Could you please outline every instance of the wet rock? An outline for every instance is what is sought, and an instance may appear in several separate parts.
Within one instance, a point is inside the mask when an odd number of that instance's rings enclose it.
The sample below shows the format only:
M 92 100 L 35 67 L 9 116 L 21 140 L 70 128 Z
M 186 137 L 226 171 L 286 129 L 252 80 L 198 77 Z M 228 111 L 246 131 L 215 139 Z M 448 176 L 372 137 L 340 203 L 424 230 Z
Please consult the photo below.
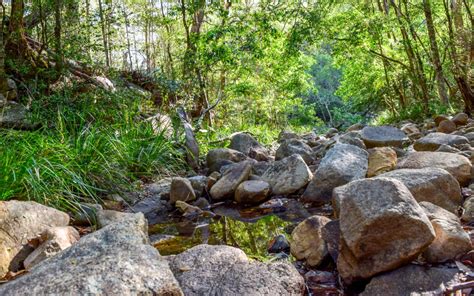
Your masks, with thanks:
M 340 206 L 340 251 L 337 262 L 338 271 L 346 283 L 350 283 L 356 280 L 369 278 L 381 272 L 391 270 L 409 262 L 415 258 L 428 247 L 435 237 L 434 229 L 427 217 L 408 189 L 399 180 L 378 177 L 373 179 L 358 180 L 334 189 L 334 198 Z
M 382 274 L 372 279 L 365 289 L 361 296 L 371 296 L 375 295 L 394 296 L 429 295 L 433 296 L 438 295 L 442 295 L 444 288 L 454 283 L 458 282 L 458 278 L 461 274 L 457 268 L 439 267 L 427 267 L 411 264 L 390 272 Z
M 431 133 L 420 139 L 415 142 L 414 146 L 415 150 L 420 151 L 435 151 L 442 145 L 454 146 L 464 144 L 470 144 L 467 138 L 463 136 L 453 135 L 442 133 L 436 132 L 438 133 Z
M 444 169 L 454 176 L 462 186 L 468 184 L 471 178 L 471 164 L 468 158 L 457 154 L 442 152 L 414 152 L 409 154 L 405 157 L 399 160 L 397 168 L 417 168 L 415 169 L 432 167 Z
M 290 244 L 284 235 L 280 234 L 275 237 L 269 244 L 269 246 L 267 250 L 269 254 L 284 253 L 289 253 L 290 251 Z
M 472 250 L 471 240 L 468 234 L 463 229 L 457 216 L 429 202 L 421 202 L 420 204 L 424 210 L 431 222 L 435 231 L 436 237 L 434 241 L 430 245 L 427 250 L 423 253 L 423 257 L 429 262 L 433 263 L 442 262 L 455 258 L 459 255 L 463 255 Z
M 361 134 L 363 140 L 367 148 L 379 147 L 390 146 L 401 147 L 404 142 L 408 140 L 408 139 L 404 132 L 399 129 L 395 127 L 389 126 L 367 126 L 362 129 Z
M 81 295 L 183 295 L 178 283 L 169 268 L 168 264 L 149 243 L 147 232 L 147 222 L 142 214 L 136 214 L 118 223 L 112 224 L 84 237 L 80 241 L 53 257 L 38 264 L 28 273 L 23 276 L 0 287 L 0 295 L 63 295 L 73 292 Z
M 251 170 L 251 165 L 246 162 L 242 162 L 232 168 L 225 173 L 214 185 L 211 189 L 210 193 L 213 199 L 217 200 L 221 200 L 227 198 L 232 198 L 236 189 L 243 181 L 247 180 L 250 174 Z
M 409 189 L 413 196 L 418 202 L 427 201 L 443 208 L 453 213 L 457 212 L 457 208 L 461 205 L 462 199 L 461 190 L 459 184 L 455 178 L 445 170 L 437 168 L 424 168 L 422 169 L 400 169 L 380 175 L 382 177 L 394 178 L 400 181 Z
M 208 200 L 204 198 L 201 197 L 193 203 L 193 205 L 198 207 L 203 210 L 209 210 L 210 208 L 210 204 Z
M 299 223 L 292 233 L 291 253 L 297 260 L 306 260 L 307 265 L 312 266 L 318 266 L 327 255 L 328 253 L 326 243 L 322 237 L 322 229 L 325 224 L 331 221 L 330 219 L 322 216 L 312 216 Z
M 301 140 L 295 139 L 291 139 L 283 142 L 277 150 L 275 156 L 275 160 L 280 160 L 291 155 L 296 154 L 300 155 L 307 164 L 311 164 L 314 160 L 313 155 L 312 157 L 313 152 L 310 146 L 306 144 Z
M 331 201 L 332 191 L 334 188 L 348 183 L 354 180 L 365 178 L 368 166 L 368 153 L 358 147 L 351 145 L 338 143 L 333 148 L 328 151 L 322 160 L 313 178 L 301 198 L 305 201 L 321 204 L 323 204 Z
M 458 126 L 462 126 L 467 124 L 469 119 L 468 115 L 465 113 L 458 113 L 452 118 L 452 122 L 456 124 Z
M 368 164 L 367 177 L 373 177 L 392 170 L 395 168 L 397 161 L 397 156 L 396 152 L 392 149 L 388 147 L 376 147 L 378 148 L 373 148 L 368 151 L 369 153 Z
M 170 203 L 175 205 L 176 201 L 192 201 L 196 199 L 196 196 L 194 190 L 191 183 L 188 179 L 179 177 L 177 177 L 172 179 L 170 193 Z
M 236 150 L 241 152 L 246 155 L 249 155 L 251 150 L 253 151 L 253 157 L 259 155 L 259 158 L 264 158 L 268 155 L 268 151 L 253 137 L 249 134 L 245 133 L 238 133 L 232 137 L 229 146 L 230 149 Z
M 203 214 L 203 210 L 197 206 L 191 205 L 183 201 L 177 201 L 176 204 L 176 208 L 180 210 L 183 214 L 184 217 L 191 219 L 197 218 L 199 216 Z
M 293 193 L 302 188 L 311 180 L 312 174 L 308 167 L 300 155 L 292 155 L 274 163 L 266 170 L 262 176 L 262 180 L 268 182 L 271 186 L 272 193 L 275 195 L 287 195 Z
M 214 149 L 209 151 L 206 157 L 206 163 L 208 168 L 210 172 L 219 171 L 222 166 L 234 163 L 240 162 L 247 159 L 246 155 L 236 150 L 225 148 Z
M 77 242 L 81 238 L 78 232 L 75 228 L 68 226 L 62 227 L 56 227 L 50 228 L 41 234 L 39 238 L 40 245 L 24 260 L 24 267 L 29 270 L 35 265 L 46 259 L 51 257 L 64 250 L 72 245 Z
M 39 204 L 34 202 L 13 201 L 4 201 L 0 202 L 0 278 L 4 276 L 9 270 L 14 271 L 18 270 L 21 262 L 28 256 L 32 249 L 28 247 L 28 241 L 35 238 L 49 228 L 54 227 L 67 226 L 69 223 L 69 216 L 65 213 L 59 211 Z
M 302 295 L 304 288 L 304 280 L 291 264 L 281 262 L 269 264 L 249 260 L 243 251 L 233 247 L 225 246 L 199 245 L 169 259 L 170 265 L 185 295 L 190 296 L 199 295 L 218 295 L 222 296 L 239 295 Z
M 243 181 L 237 188 L 235 192 L 235 202 L 242 204 L 257 204 L 265 200 L 268 196 L 270 192 L 270 186 L 267 182 L 263 181 Z
M 456 129 L 456 124 L 450 120 L 442 120 L 444 121 L 440 122 L 437 128 L 437 131 L 441 133 L 446 133 L 448 134 L 454 132 Z

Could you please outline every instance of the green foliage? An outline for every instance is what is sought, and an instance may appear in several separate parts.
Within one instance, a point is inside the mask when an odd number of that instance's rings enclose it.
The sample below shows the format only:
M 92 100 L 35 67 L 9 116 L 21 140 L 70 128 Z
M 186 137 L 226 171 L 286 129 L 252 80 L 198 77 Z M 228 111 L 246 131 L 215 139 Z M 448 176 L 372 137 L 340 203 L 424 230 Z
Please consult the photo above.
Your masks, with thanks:
M 28 199 L 63 209 L 75 209 L 78 202 L 94 199 L 99 200 L 105 194 L 129 188 L 130 183 L 138 178 L 150 178 L 158 174 L 170 175 L 182 167 L 182 161 L 176 149 L 161 131 L 157 133 L 152 129 L 151 124 L 138 118 L 142 104 L 136 93 L 127 92 L 111 94 L 100 91 L 90 92 L 76 96 L 76 100 L 71 99 L 70 89 L 61 95 L 57 94 L 37 100 L 33 108 L 35 112 L 34 120 L 42 122 L 46 127 L 40 130 L 28 132 L 7 130 L 1 131 L 0 144 L 3 149 L 0 158 L 0 199 L 5 200 L 13 198 Z

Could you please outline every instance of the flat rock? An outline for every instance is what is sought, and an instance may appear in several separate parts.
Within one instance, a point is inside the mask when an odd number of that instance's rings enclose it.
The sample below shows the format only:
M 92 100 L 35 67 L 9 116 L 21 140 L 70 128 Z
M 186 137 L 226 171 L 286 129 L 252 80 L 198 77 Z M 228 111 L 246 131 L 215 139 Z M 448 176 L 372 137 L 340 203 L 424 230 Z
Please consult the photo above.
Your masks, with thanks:
M 213 199 L 217 200 L 221 200 L 227 198 L 233 198 L 234 193 L 237 188 L 243 181 L 247 180 L 250 174 L 252 166 L 248 162 L 243 162 L 234 166 L 225 173 L 211 188 L 210 193 Z
M 367 172 L 367 177 L 372 177 L 390 171 L 394 169 L 397 163 L 397 155 L 396 151 L 389 147 L 378 147 L 369 149 L 368 167 Z
M 413 196 L 418 202 L 427 201 L 439 206 L 453 213 L 456 213 L 459 206 L 461 206 L 462 200 L 461 189 L 457 180 L 449 173 L 446 170 L 438 168 L 423 168 L 421 169 L 401 169 L 382 174 L 380 177 L 394 178 L 400 181 L 409 189 Z
M 416 295 L 431 296 L 435 296 L 442 295 L 444 288 L 458 282 L 461 274 L 457 268 L 439 267 L 427 267 L 411 264 L 393 271 L 382 274 L 373 278 L 367 286 L 361 296 L 372 296 L 376 295 L 393 296 L 412 296 Z
M 296 154 L 275 162 L 262 174 L 262 179 L 270 184 L 274 195 L 287 195 L 295 192 L 308 184 L 312 177 L 312 173 L 301 156 Z
M 4 276 L 10 270 L 15 271 L 19 268 L 20 264 L 29 254 L 32 250 L 28 246 L 28 241 L 40 235 L 49 228 L 53 227 L 68 226 L 70 217 L 65 213 L 52 208 L 41 205 L 35 202 L 13 201 L 4 201 L 0 202 L 0 278 Z
M 268 196 L 271 190 L 270 186 L 267 182 L 258 180 L 248 180 L 250 181 L 245 181 L 240 184 L 237 188 L 235 192 L 235 202 L 243 204 L 257 204 L 265 200 Z
M 402 146 L 404 142 L 408 140 L 408 138 L 403 131 L 395 127 L 389 126 L 367 126 L 362 129 L 361 133 L 362 139 L 367 147 L 368 148 L 389 146 L 400 147 Z
M 337 262 L 338 272 L 347 284 L 360 279 L 366 279 L 382 272 L 391 270 L 410 262 L 428 247 L 435 237 L 434 229 L 424 212 L 405 185 L 396 179 L 378 177 L 371 179 L 358 180 L 334 189 L 334 198 L 340 206 L 340 251 Z
M 368 166 L 368 154 L 365 150 L 353 145 L 338 143 L 326 153 L 314 175 L 314 176 L 301 198 L 305 201 L 321 204 L 327 203 L 331 201 L 332 192 L 334 188 L 348 183 L 354 180 L 365 178 Z
M 467 232 L 465 232 L 461 225 L 460 220 L 456 215 L 428 202 L 421 202 L 420 204 L 424 210 L 431 222 L 435 231 L 436 237 L 434 241 L 430 245 L 427 250 L 423 254 L 423 256 L 428 262 L 433 263 L 444 262 L 448 260 L 455 259 L 457 256 L 465 254 L 472 250 L 471 239 Z
M 304 280 L 291 264 L 283 262 L 268 264 L 249 260 L 242 250 L 228 246 L 199 245 L 169 259 L 170 265 L 186 296 L 199 296 L 203 295 L 216 296 L 253 295 L 302 295 L 304 290 Z
M 178 283 L 169 268 L 167 261 L 162 258 L 156 249 L 149 245 L 147 230 L 147 222 L 142 214 L 133 214 L 119 223 L 112 224 L 84 237 L 77 243 L 53 257 L 36 265 L 31 271 L 23 276 L 0 287 L 0 295 L 66 295 L 72 292 L 81 295 L 183 295 Z
M 471 179 L 471 168 L 472 166 L 470 160 L 464 156 L 456 154 L 443 152 L 414 152 L 409 154 L 405 157 L 399 160 L 397 168 L 425 168 L 432 167 L 444 169 L 455 177 L 461 185 L 467 185 Z
M 464 136 L 454 135 L 436 132 L 437 133 L 431 133 L 420 139 L 415 142 L 414 146 L 415 150 L 420 151 L 435 151 L 443 145 L 454 146 L 464 144 L 469 144 L 469 140 Z
M 310 146 L 305 143 L 301 140 L 297 139 L 292 139 L 283 141 L 277 150 L 275 156 L 275 160 L 280 160 L 291 155 L 296 154 L 300 155 L 306 163 L 306 164 L 310 165 L 314 160 L 313 155 L 312 157 L 313 152 Z
M 292 233 L 291 252 L 294 257 L 299 260 L 305 260 L 307 265 L 312 266 L 318 266 L 328 254 L 328 249 L 325 242 L 322 237 L 322 229 L 327 223 L 331 221 L 329 218 L 322 216 L 316 216 L 318 215 L 307 218 L 296 226 Z

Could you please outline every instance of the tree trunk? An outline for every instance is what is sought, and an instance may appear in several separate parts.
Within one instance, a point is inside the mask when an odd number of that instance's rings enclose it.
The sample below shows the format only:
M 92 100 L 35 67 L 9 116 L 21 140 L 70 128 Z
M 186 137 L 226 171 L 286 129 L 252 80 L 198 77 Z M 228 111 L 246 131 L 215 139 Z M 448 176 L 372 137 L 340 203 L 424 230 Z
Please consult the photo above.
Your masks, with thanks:
M 106 65 L 108 69 L 110 67 L 109 50 L 108 39 L 106 29 L 105 17 L 102 2 L 102 0 L 98 0 L 99 15 L 101 24 L 101 28 L 103 43 L 105 59 Z
M 443 105 L 449 105 L 449 100 L 446 89 L 445 80 L 440 59 L 435 30 L 432 17 L 431 5 L 429 0 L 423 0 L 423 5 L 427 28 L 430 42 L 431 54 L 431 58 L 434 68 L 437 85 L 438 93 L 440 97 L 441 101 Z
M 5 98 L 6 100 L 8 88 L 7 78 L 5 70 L 5 51 L 4 34 L 3 36 L 4 29 L 5 11 L 5 7 L 3 3 L 3 0 L 0 0 L 0 5 L 2 9 L 2 17 L 0 30 L 0 94 L 2 94 Z
M 56 70 L 60 73 L 62 72 L 63 64 L 63 55 L 61 41 L 61 16 L 62 0 L 55 0 L 55 25 L 54 30 L 55 40 L 56 62 Z

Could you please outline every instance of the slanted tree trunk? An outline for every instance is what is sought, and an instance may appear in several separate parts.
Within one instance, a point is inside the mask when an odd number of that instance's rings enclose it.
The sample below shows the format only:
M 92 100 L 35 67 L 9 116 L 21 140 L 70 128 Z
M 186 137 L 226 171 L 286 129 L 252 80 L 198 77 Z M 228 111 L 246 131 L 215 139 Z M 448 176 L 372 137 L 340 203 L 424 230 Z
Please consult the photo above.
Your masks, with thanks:
M 431 60 L 434 67 L 435 76 L 437 85 L 438 93 L 440 97 L 442 104 L 447 105 L 449 104 L 449 99 L 447 94 L 445 80 L 440 59 L 439 51 L 437 43 L 435 30 L 432 16 L 431 5 L 429 0 L 423 0 L 423 5 L 427 28 L 430 42 L 431 56 Z

